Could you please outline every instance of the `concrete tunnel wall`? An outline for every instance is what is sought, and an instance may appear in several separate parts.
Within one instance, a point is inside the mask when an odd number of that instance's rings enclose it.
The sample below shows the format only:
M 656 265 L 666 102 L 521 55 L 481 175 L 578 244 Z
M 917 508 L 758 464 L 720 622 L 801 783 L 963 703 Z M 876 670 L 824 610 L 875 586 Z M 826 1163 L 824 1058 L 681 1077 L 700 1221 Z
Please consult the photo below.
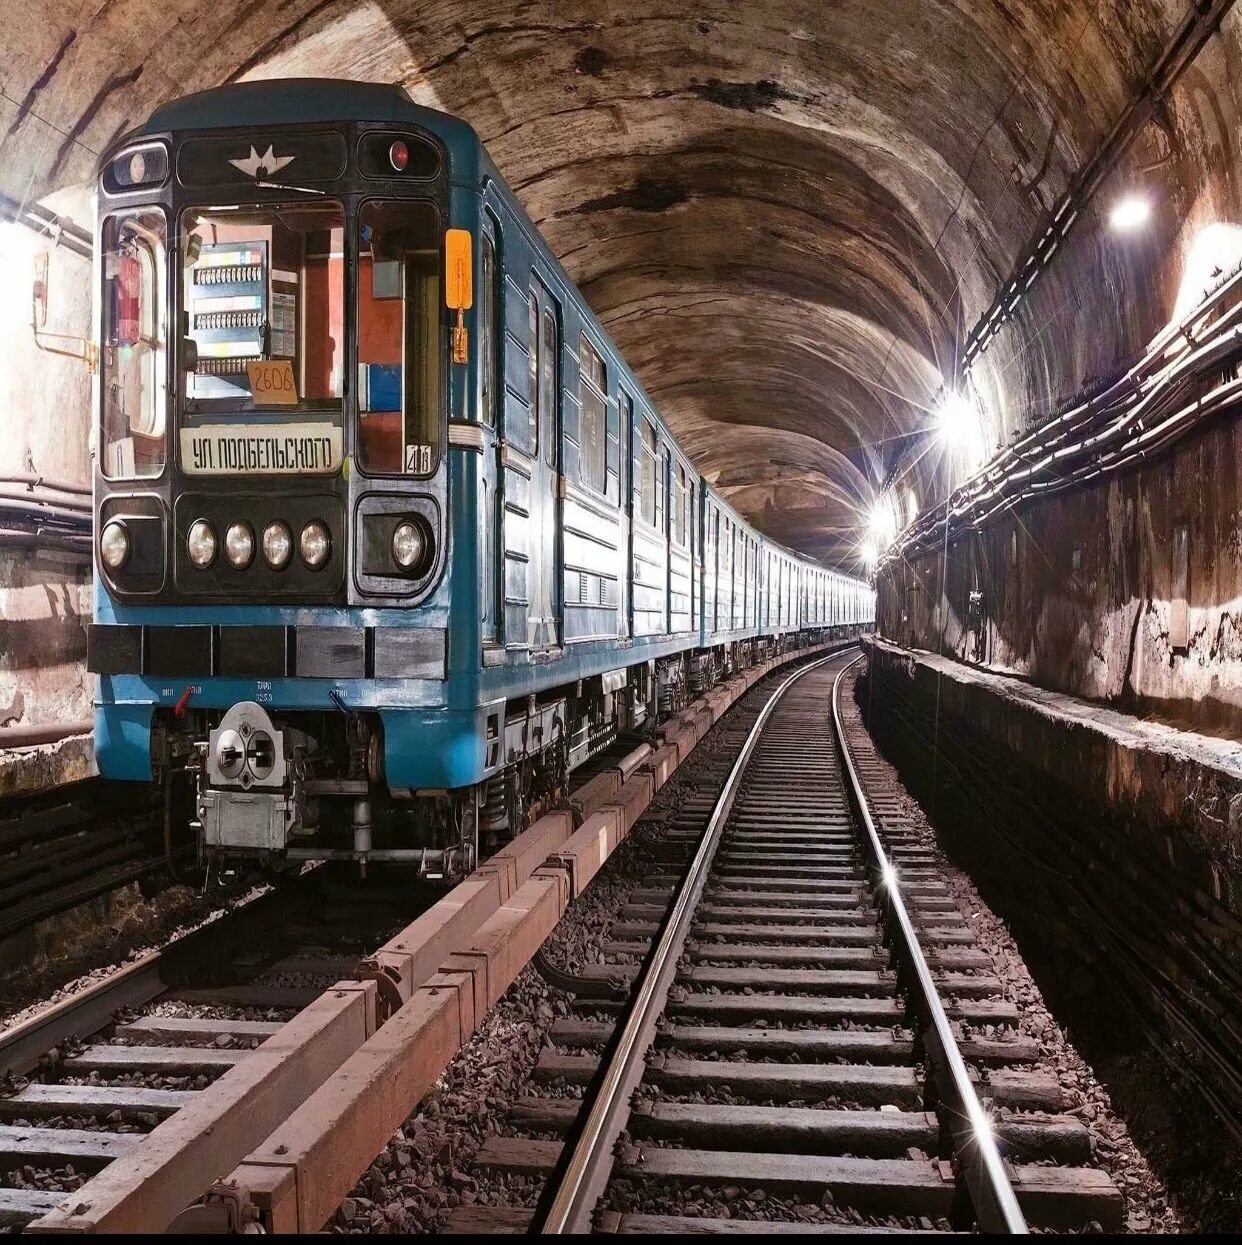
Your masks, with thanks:
M 76 351 L 91 332 L 90 263 L 20 224 L 0 222 L 0 475 L 32 474 L 56 481 L 89 485 L 91 476 L 90 398 L 92 375 L 84 362 L 57 351 Z M 0 548 L 0 727 L 83 721 L 91 716 L 92 686 L 85 669 L 86 625 L 91 615 L 90 568 L 86 558 L 52 550 Z M 36 333 L 31 312 L 38 256 L 47 256 L 47 321 Z M 84 215 L 85 196 L 76 197 L 79 220 Z
M 1236 736 L 1242 732 L 1242 429 L 1230 418 L 1184 442 L 1166 462 L 1121 476 L 1100 487 L 1021 509 L 1015 515 L 950 539 L 946 559 L 939 548 L 908 560 L 878 580 L 881 633 L 898 642 L 1023 675 L 1042 687 L 1071 693 L 1207 733 Z M 1189 526 L 1188 645 L 1174 648 L 1169 637 L 1173 605 L 1173 531 L 1181 523 Z M 967 605 L 972 590 L 984 594 L 984 617 L 972 622 Z
M 954 530 L 947 543 L 887 566 L 877 578 L 880 632 L 894 641 L 1023 676 L 1036 684 L 1213 734 L 1242 733 L 1242 442 L 1235 411 L 1228 411 L 1152 464 L 1048 501 L 1024 505 L 976 530 Z M 1234 80 L 1242 55 L 1237 12 L 1230 15 L 1143 130 L 1110 185 L 1147 192 L 1154 206 L 1151 228 L 1126 236 L 1111 231 L 1106 218 L 1113 196 L 1100 195 L 1054 265 L 1062 276 L 1037 283 L 974 373 L 983 411 L 995 419 L 1002 444 L 1051 412 L 1055 405 L 1093 379 L 1118 374 L 1162 328 L 1179 318 L 1242 261 L 1242 190 L 1238 178 L 1239 105 Z M 1170 645 L 1174 528 L 1189 527 L 1188 645 Z M 982 619 L 967 616 L 971 591 L 983 593 Z

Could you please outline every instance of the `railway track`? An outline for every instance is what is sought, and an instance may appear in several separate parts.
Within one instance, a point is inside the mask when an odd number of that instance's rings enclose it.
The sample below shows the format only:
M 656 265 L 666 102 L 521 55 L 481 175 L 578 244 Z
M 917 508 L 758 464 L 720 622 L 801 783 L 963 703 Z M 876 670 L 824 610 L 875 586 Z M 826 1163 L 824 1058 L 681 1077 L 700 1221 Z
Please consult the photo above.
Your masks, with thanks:
M 64 1203 L 88 1178 L 139 1147 L 156 1126 L 206 1097 L 223 1074 L 236 1068 L 307 1008 L 321 1002 L 334 985 L 356 976 L 360 961 L 416 911 L 422 898 L 417 888 L 387 884 L 380 874 L 364 885 L 330 867 L 309 872 L 292 883 L 257 897 L 0 1036 L 0 1068 L 6 1076 L 0 1094 L 0 1228 L 21 1228 Z M 297 1069 L 296 1049 L 289 1070 Z
M 0 1067 L 11 1070 L 0 1098 L 0 1224 L 34 1231 L 242 1230 L 257 1224 L 270 1231 L 315 1230 L 321 1226 L 549 934 L 670 776 L 730 706 L 781 660 L 775 658 L 735 675 L 660 727 L 651 741 L 600 763 L 571 793 L 572 808 L 548 813 L 429 907 L 405 890 L 419 913 L 408 925 L 409 907 L 386 922 L 372 888 L 342 925 L 298 904 L 283 888 L 52 1009 L 0 1038 Z M 681 833 L 661 847 L 659 871 L 644 883 L 666 899 L 696 836 L 684 820 Z M 702 753 L 721 782 L 733 782 L 727 756 L 748 726 L 749 700 Z M 611 965 L 595 965 L 607 993 L 609 979 L 633 977 L 638 939 Z M 682 817 L 702 822 L 714 800 L 695 796 Z M 620 1005 L 603 999 L 588 1018 L 597 1022 Z M 346 898 L 339 887 L 324 887 L 334 904 Z
M 843 731 L 840 687 L 845 660 L 829 658 L 786 679 L 748 730 L 737 761 L 711 771 L 667 835 L 651 874 L 630 894 L 604 946 L 607 962 L 587 966 L 573 1013 L 554 1023 L 528 1093 L 513 1105 L 507 1134 L 488 1137 L 474 1159 L 476 1171 L 545 1181 L 539 1207 L 470 1207 L 454 1212 L 448 1230 L 669 1232 L 935 1229 L 1120 1228 L 1123 1201 L 1108 1175 L 1089 1165 L 1090 1139 L 1080 1119 L 1066 1114 L 1057 1076 L 1036 1066 L 1039 1050 L 1017 1030 L 1018 1010 L 955 904 L 932 854 L 903 829 L 894 800 L 878 784 L 870 742 L 859 725 Z M 624 1008 L 598 997 L 600 987 L 620 979 L 631 988 Z

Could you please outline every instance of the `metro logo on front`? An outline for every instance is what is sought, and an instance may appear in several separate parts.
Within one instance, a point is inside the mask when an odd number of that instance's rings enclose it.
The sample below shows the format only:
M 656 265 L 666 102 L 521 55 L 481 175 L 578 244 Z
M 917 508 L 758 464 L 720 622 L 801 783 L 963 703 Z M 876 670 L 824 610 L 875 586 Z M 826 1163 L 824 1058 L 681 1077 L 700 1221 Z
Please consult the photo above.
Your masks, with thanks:
M 264 155 L 259 155 L 253 145 L 250 148 L 248 157 L 241 159 L 229 159 L 229 163 L 240 171 L 257 180 L 269 177 L 287 167 L 296 157 L 292 155 L 288 156 L 275 156 L 273 144 L 269 144 Z

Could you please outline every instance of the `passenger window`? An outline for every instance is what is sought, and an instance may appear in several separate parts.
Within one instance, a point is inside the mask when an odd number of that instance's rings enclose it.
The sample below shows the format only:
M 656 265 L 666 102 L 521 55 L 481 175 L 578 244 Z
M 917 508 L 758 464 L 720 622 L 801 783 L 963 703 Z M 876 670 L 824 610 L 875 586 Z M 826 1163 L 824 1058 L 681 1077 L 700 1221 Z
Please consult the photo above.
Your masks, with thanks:
M 657 474 L 658 456 L 656 432 L 650 422 L 644 419 L 641 426 L 641 482 L 640 513 L 643 520 L 650 525 L 657 526 Z
M 539 359 L 540 377 L 540 395 L 539 399 L 541 426 L 540 433 L 544 446 L 545 461 L 549 467 L 556 467 L 558 397 L 557 392 L 558 336 L 555 316 L 550 309 L 545 309 L 543 316 L 543 337 Z
M 503 326 L 500 321 L 501 291 L 499 287 L 500 271 L 494 235 L 486 229 L 483 234 L 480 321 L 482 382 L 481 386 L 482 420 L 489 427 L 496 428 L 500 389 L 501 370 L 499 364 L 500 345 L 503 339 Z
M 580 471 L 582 483 L 599 492 L 604 492 L 606 487 L 607 381 L 605 363 L 583 334 L 580 345 Z
M 686 503 L 687 499 L 686 474 L 684 467 L 678 463 L 675 469 L 673 479 L 673 493 L 671 511 L 673 541 L 679 546 L 684 547 L 686 543 Z
M 657 464 L 656 493 L 656 511 L 655 524 L 662 534 L 667 534 L 666 519 L 666 503 L 668 483 L 669 455 L 667 448 L 661 447 Z
M 529 294 L 528 313 L 529 343 L 528 370 L 528 391 L 529 413 L 528 448 L 532 456 L 537 456 L 539 443 L 539 310 L 536 296 L 533 291 Z
M 621 474 L 621 488 L 624 493 L 626 472 L 631 473 L 629 486 L 632 492 L 637 491 L 638 479 L 638 465 L 636 461 L 627 465 L 633 453 L 634 424 L 633 419 L 633 404 L 629 395 L 623 390 L 619 390 L 619 406 L 620 422 L 618 432 L 620 443 L 625 449 L 619 456 L 619 470 Z

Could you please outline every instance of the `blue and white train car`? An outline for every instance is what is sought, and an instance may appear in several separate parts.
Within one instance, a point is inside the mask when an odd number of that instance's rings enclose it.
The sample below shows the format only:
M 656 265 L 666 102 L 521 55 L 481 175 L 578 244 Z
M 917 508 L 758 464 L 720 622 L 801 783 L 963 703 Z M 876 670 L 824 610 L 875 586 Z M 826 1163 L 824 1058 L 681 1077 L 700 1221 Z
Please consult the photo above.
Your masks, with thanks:
M 274 867 L 320 857 L 414 860 L 435 876 L 457 875 L 564 793 L 567 772 L 626 731 L 641 730 L 727 670 L 810 635 L 851 634 L 872 621 L 871 590 L 772 544 L 742 520 L 700 476 L 496 170 L 473 130 L 456 118 L 415 106 L 399 88 L 330 81 L 236 83 L 167 104 L 103 156 L 98 187 L 97 578 L 89 663 L 99 677 L 96 739 L 101 772 L 115 778 L 189 787 L 203 856 L 257 858 Z

